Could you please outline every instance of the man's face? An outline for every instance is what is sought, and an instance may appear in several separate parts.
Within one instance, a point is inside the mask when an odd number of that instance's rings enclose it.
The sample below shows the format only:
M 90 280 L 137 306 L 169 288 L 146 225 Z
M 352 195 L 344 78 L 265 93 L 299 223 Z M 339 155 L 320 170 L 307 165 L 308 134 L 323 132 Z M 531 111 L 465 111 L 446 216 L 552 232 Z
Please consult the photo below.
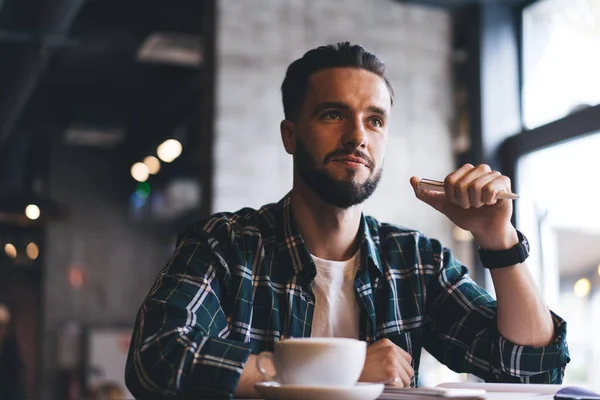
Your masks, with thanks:
M 353 68 L 331 68 L 314 73 L 310 78 L 305 99 L 296 124 L 296 136 L 294 156 L 295 164 L 299 177 L 326 202 L 341 208 L 347 208 L 362 203 L 373 193 L 381 177 L 383 160 L 387 137 L 387 125 L 391 107 L 391 97 L 384 80 L 375 74 L 364 70 Z

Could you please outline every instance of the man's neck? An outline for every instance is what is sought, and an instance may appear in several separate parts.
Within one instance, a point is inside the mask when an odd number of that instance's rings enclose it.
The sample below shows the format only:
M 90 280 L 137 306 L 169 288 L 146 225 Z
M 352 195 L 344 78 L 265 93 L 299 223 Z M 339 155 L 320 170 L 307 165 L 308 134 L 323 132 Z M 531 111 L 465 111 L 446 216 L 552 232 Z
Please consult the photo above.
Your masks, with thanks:
M 359 205 L 344 209 L 327 204 L 313 191 L 302 184 L 295 184 L 291 194 L 291 203 L 293 216 L 300 233 L 311 254 L 320 258 L 329 260 L 342 261 L 350 259 L 358 249 L 357 236 L 360 226 L 362 207 Z

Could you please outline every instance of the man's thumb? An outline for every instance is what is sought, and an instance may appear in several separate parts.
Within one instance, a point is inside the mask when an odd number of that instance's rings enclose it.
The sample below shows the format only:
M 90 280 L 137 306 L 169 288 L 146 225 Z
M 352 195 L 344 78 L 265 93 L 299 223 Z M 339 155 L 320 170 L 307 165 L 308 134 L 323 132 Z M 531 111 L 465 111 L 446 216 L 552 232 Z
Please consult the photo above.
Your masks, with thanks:
M 414 176 L 410 178 L 410 182 L 417 198 L 437 210 L 443 213 L 443 209 L 447 201 L 444 193 L 440 193 L 422 189 L 417 186 L 421 180 L 421 178 Z

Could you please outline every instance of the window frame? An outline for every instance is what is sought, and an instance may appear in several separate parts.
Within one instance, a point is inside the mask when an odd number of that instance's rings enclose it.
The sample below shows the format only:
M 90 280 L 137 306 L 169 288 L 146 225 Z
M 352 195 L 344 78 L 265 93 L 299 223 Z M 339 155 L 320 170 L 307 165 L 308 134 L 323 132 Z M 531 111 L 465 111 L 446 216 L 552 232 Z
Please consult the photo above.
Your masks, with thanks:
M 527 0 L 514 8 L 515 16 L 513 28 L 517 39 L 518 78 L 520 125 L 522 130 L 516 134 L 505 139 L 498 149 L 500 163 L 503 171 L 513 182 L 513 187 L 517 187 L 518 162 L 521 156 L 564 142 L 592 134 L 600 131 L 600 105 L 589 107 L 575 112 L 541 126 L 530 129 L 525 128 L 523 114 L 523 89 L 524 85 L 523 50 L 523 13 L 527 7 L 544 0 Z M 517 227 L 516 211 L 513 215 L 513 222 Z

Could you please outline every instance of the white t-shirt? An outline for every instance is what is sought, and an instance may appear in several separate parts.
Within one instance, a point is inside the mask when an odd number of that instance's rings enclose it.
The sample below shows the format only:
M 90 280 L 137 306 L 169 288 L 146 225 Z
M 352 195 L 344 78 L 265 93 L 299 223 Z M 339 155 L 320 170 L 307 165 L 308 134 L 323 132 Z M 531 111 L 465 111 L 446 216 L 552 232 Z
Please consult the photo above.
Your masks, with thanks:
M 354 285 L 354 279 L 360 264 L 360 249 L 352 258 L 346 261 L 333 261 L 321 259 L 312 255 L 317 271 L 316 276 L 311 286 L 314 294 L 315 304 L 311 333 L 311 337 L 339 337 L 359 339 L 359 306 L 357 302 Z

